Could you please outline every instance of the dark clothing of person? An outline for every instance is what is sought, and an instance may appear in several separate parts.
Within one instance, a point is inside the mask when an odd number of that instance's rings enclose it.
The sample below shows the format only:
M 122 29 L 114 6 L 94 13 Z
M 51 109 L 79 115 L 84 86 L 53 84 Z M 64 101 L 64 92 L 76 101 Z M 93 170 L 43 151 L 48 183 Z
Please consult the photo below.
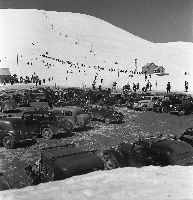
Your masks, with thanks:
M 168 82 L 166 89 L 167 89 L 167 93 L 170 93 L 171 87 L 170 82 Z

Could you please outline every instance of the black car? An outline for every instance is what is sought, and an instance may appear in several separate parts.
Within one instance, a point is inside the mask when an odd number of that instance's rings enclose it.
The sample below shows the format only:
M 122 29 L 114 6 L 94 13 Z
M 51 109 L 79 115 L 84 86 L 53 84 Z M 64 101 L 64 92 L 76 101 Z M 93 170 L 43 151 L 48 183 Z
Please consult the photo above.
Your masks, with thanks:
M 72 132 L 73 128 L 73 126 L 71 122 L 66 119 L 56 117 L 53 111 L 37 110 L 32 111 L 24 112 L 21 118 L 21 119 L 25 120 L 25 125 L 27 129 L 31 132 L 35 134 L 41 134 L 43 138 L 48 139 L 52 138 L 54 134 L 55 134 L 63 132 Z
M 104 122 L 108 124 L 110 123 L 117 122 L 119 123 L 123 122 L 124 116 L 121 112 L 119 112 L 110 107 L 104 106 L 99 106 L 95 105 L 90 108 L 89 107 L 87 111 L 90 115 L 92 120 L 99 120 Z
M 29 140 L 33 140 L 33 136 L 30 131 L 29 132 L 26 126 L 25 120 L 19 118 L 9 117 L 2 118 L 4 117 L 0 118 L 0 143 L 2 143 L 5 148 L 10 149 L 15 147 L 16 143 L 19 143 L 23 141 Z
M 187 95 L 183 94 L 168 94 L 166 95 L 165 95 L 163 100 L 161 101 L 159 101 L 154 104 L 153 110 L 157 112 L 163 112 L 161 113 L 165 112 L 167 113 L 171 111 L 172 107 L 177 104 L 181 104 L 187 97 Z
M 182 134 L 179 138 L 179 140 L 184 141 L 188 143 L 192 146 L 193 146 L 193 128 L 187 128 Z
M 104 164 L 101 158 L 97 155 L 95 150 L 85 151 L 81 150 L 74 145 L 72 144 L 68 144 L 62 146 L 50 147 L 43 149 L 42 148 L 41 157 L 33 166 L 31 165 L 27 165 L 25 169 L 28 175 L 28 184 L 31 185 L 36 185 L 43 182 L 62 180 L 76 175 L 80 175 L 84 174 L 98 170 L 103 170 L 104 168 Z
M 19 112 L 22 110 L 20 109 L 19 108 L 17 104 L 14 100 L 7 100 L 9 101 L 5 101 L 1 103 L 0 107 L 0 111 L 4 113 L 10 113 Z
M 147 139 L 141 139 L 137 141 L 132 144 L 125 142 L 120 143 L 117 148 L 105 150 L 104 149 L 103 153 L 104 160 L 106 169 L 113 169 L 119 167 L 140 167 L 152 165 L 158 166 L 177 165 L 193 165 L 193 147 L 189 144 L 183 141 L 171 139 L 165 139 L 149 138 Z
M 193 112 L 193 99 L 191 98 L 192 99 L 188 99 L 181 102 L 183 103 L 179 104 L 176 104 L 172 106 L 170 110 L 170 114 L 176 114 L 180 116 L 190 114 Z

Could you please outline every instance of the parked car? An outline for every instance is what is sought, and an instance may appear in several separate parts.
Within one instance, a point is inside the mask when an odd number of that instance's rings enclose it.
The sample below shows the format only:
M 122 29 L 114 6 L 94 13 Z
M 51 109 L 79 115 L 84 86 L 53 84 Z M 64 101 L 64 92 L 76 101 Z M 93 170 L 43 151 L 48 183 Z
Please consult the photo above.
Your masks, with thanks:
M 53 111 L 35 110 L 33 111 L 24 112 L 21 118 L 21 119 L 25 120 L 25 125 L 28 130 L 34 134 L 41 134 L 43 138 L 48 139 L 52 138 L 54 134 L 60 133 L 63 132 L 72 132 L 73 128 L 73 126 L 71 122 L 65 119 L 61 118 L 57 118 Z
M 104 168 L 104 164 L 101 158 L 97 155 L 95 150 L 85 151 L 81 150 L 73 145 L 71 144 L 67 144 L 67 145 L 55 147 L 49 147 L 45 149 L 42 149 L 40 159 L 33 165 L 26 165 L 25 169 L 28 175 L 28 181 L 29 185 L 36 185 L 43 182 L 62 180 L 76 175 L 80 175 L 84 174 L 98 170 L 103 170 Z
M 145 96 L 143 100 L 139 100 L 136 104 L 134 104 L 133 108 L 136 110 L 146 111 L 147 110 L 153 110 L 153 105 L 154 107 L 155 102 L 157 102 L 159 98 L 162 98 L 158 96 Z
M 117 148 L 105 150 L 103 151 L 103 155 L 105 164 L 105 168 L 109 169 L 113 169 L 119 167 L 140 167 L 152 165 L 158 166 L 177 165 L 193 165 L 193 147 L 189 144 L 183 141 L 171 139 L 149 138 L 147 139 L 141 139 L 137 141 L 132 144 L 125 142 L 120 143 Z
M 169 94 L 165 95 L 163 100 L 154 105 L 154 111 L 159 112 L 170 112 L 173 106 L 177 104 L 181 104 L 183 100 L 187 98 L 187 95 L 181 94 Z
M 179 140 L 189 143 L 192 147 L 193 145 L 193 128 L 191 127 L 192 128 L 187 128 L 182 134 L 179 138 Z
M 0 191 L 7 190 L 11 189 L 11 187 L 8 181 L 5 177 L 3 173 L 0 173 Z
M 123 122 L 124 116 L 122 113 L 117 111 L 110 107 L 106 106 L 99 106 L 95 105 L 90 108 L 88 108 L 88 113 L 90 113 L 91 119 L 94 120 L 99 120 L 104 122 L 108 124 L 111 123 L 116 122 L 120 123 Z
M 69 121 L 73 125 L 73 129 L 76 128 L 85 128 L 90 122 L 90 117 L 88 113 L 85 113 L 84 109 L 80 107 L 76 106 L 67 106 L 65 107 L 55 107 L 53 111 L 53 113 L 57 116 L 59 116 L 64 119 Z
M 21 111 L 18 107 L 16 102 L 13 100 L 7 100 L 9 101 L 5 101 L 1 103 L 0 107 L 0 111 L 4 113 L 8 113 L 13 112 L 11 113 L 16 112 L 20 112 Z
M 14 148 L 17 142 L 18 143 L 28 140 L 33 140 L 33 136 L 30 131 L 27 130 L 25 120 L 18 118 L 8 117 L 4 117 L 6 118 L 0 118 L 0 143 L 2 143 L 5 148 L 10 149 Z
M 191 114 L 193 111 L 193 99 L 191 98 L 189 99 L 183 100 L 181 104 L 176 104 L 172 106 L 170 110 L 170 114 L 176 114 L 180 116 L 188 114 Z

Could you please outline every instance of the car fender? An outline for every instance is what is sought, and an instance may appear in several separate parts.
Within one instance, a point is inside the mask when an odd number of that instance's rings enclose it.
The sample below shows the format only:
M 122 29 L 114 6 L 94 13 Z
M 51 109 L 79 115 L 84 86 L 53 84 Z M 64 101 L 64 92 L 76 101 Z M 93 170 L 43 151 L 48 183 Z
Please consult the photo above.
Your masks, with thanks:
M 108 155 L 111 156 L 111 157 L 115 162 L 118 168 L 119 167 L 125 167 L 126 165 L 126 163 L 122 156 L 120 152 L 112 149 L 113 150 L 105 150 L 101 153 L 104 155 Z

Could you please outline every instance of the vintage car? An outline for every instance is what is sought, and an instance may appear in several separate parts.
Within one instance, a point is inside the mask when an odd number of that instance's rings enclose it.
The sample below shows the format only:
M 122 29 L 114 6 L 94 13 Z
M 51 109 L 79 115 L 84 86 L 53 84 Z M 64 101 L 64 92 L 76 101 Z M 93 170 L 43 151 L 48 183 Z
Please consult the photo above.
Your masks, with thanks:
M 188 114 L 191 114 L 193 111 L 193 100 L 191 97 L 190 99 L 184 100 L 183 100 L 181 104 L 176 104 L 172 106 L 170 110 L 170 114 L 176 114 L 180 116 Z
M 113 148 L 103 151 L 103 156 L 106 169 L 113 169 L 119 167 L 140 167 L 152 165 L 158 166 L 177 165 L 182 165 L 184 166 L 189 165 L 193 165 L 193 147 L 189 144 L 183 141 L 172 139 L 150 138 L 145 139 L 140 139 L 132 144 L 125 142 L 120 143 L 117 148 Z
M 183 100 L 187 98 L 187 95 L 181 94 L 169 94 L 165 95 L 163 100 L 162 101 L 158 101 L 158 102 L 154 104 L 154 106 L 153 110 L 157 112 L 162 112 L 160 113 L 166 112 L 166 113 L 170 112 L 173 106 L 177 104 L 181 104 Z
M 18 118 L 8 117 L 4 117 L 6 118 L 0 118 L 0 143 L 2 143 L 5 148 L 10 149 L 15 147 L 16 143 L 19 143 L 23 141 L 29 140 L 33 140 L 33 136 L 30 131 L 29 132 L 26 128 L 25 120 Z
M 55 134 L 63 132 L 68 132 L 68 133 L 72 132 L 73 128 L 73 124 L 69 121 L 67 119 L 61 118 L 57 118 L 53 111 L 35 110 L 33 111 L 24 112 L 22 116 L 20 117 L 25 121 L 25 125 L 28 130 L 34 134 L 41 134 L 43 138 L 48 139 L 52 138 L 54 135 Z
M 101 106 L 95 105 L 87 109 L 87 111 L 90 115 L 92 120 L 96 120 L 103 121 L 103 122 L 108 124 L 111 123 L 115 122 L 120 123 L 122 123 L 124 118 L 124 115 L 120 112 L 117 111 L 110 107 L 103 105 L 105 106 Z
M 1 112 L 6 113 L 8 113 L 13 112 L 11 113 L 16 112 L 20 112 L 21 111 L 17 105 L 17 103 L 13 100 L 7 100 L 9 101 L 5 101 L 1 103 L 0 108 Z
M 42 89 L 40 88 L 36 89 L 33 89 L 28 91 L 30 95 L 30 99 L 33 101 L 46 101 L 46 96 L 45 92 L 43 88 Z
M 60 117 L 64 119 L 69 121 L 73 125 L 73 129 L 76 128 L 85 128 L 90 122 L 90 118 L 89 114 L 85 113 L 84 109 L 80 107 L 76 106 L 67 106 L 65 107 L 54 107 L 53 111 L 52 111 L 55 115 Z
M 136 104 L 133 105 L 133 108 L 136 110 L 146 111 L 147 110 L 153 110 L 153 105 L 154 107 L 155 102 L 157 102 L 159 98 L 162 98 L 158 96 L 145 96 L 143 100 L 139 100 Z
M 11 189 L 11 187 L 8 181 L 5 177 L 3 173 L 0 173 L 0 191 L 7 190 Z
M 76 147 L 72 144 L 68 144 L 66 145 L 53 147 L 49 147 L 44 149 L 42 149 L 40 159 L 33 165 L 27 165 L 25 168 L 26 172 L 28 175 L 28 184 L 31 185 L 36 185 L 43 182 L 47 182 L 51 181 L 62 180 L 76 175 L 80 175 L 84 174 L 98 170 L 103 170 L 104 168 L 104 164 L 101 158 L 97 155 L 96 150 L 83 151 Z
M 128 101 L 128 98 L 124 97 L 125 96 L 121 93 L 111 93 L 110 96 L 104 97 L 102 101 L 101 100 L 101 105 L 107 105 L 111 106 L 113 105 L 118 107 L 125 106 L 127 101 Z
M 182 134 L 179 138 L 179 140 L 184 141 L 188 143 L 192 146 L 193 146 L 193 128 L 187 128 Z

